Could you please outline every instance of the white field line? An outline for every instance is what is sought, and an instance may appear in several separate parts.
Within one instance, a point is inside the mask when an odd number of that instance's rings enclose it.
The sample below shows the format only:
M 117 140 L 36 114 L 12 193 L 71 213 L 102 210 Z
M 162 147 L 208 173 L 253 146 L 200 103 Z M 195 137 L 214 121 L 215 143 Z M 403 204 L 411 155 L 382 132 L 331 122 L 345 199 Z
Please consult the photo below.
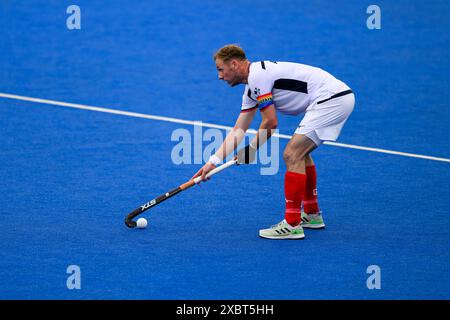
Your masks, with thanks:
M 184 120 L 176 118 L 152 115 L 125 111 L 100 107 L 57 101 L 10 94 L 4 93 L 0 93 L 0 98 L 3 98 L 31 102 L 48 105 L 86 110 L 139 118 L 183 124 L 228 130 L 232 129 L 232 127 L 197 121 Z M 324 144 L 339 147 L 355 149 L 374 152 L 424 159 L 445 162 L 450 162 L 450 159 L 446 158 L 423 155 L 376 148 L 326 141 Z M 274 134 L 274 136 L 283 139 L 290 139 L 291 135 L 279 134 Z M 249 129 L 247 132 L 254 135 L 257 131 L 253 129 Z

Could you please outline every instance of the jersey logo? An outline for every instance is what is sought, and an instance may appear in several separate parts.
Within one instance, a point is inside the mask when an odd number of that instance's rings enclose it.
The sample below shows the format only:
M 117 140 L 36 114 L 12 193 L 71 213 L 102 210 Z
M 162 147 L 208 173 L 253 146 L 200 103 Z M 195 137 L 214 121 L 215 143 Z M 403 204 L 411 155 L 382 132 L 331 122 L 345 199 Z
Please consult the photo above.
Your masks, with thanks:
M 251 100 L 256 102 L 256 100 L 252 98 L 251 93 L 252 93 L 250 89 L 248 89 L 247 94 L 247 95 Z
M 254 93 L 253 91 L 254 95 L 256 95 L 257 97 L 260 96 L 260 89 L 259 88 L 255 88 Z

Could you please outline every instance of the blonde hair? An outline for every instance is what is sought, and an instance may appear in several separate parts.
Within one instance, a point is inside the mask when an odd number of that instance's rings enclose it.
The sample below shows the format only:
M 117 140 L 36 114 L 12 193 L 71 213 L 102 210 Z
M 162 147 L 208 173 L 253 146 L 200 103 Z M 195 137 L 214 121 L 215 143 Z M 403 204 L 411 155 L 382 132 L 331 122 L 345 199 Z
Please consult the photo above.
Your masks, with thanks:
M 244 50 L 239 46 L 234 44 L 230 44 L 224 46 L 217 51 L 213 56 L 214 60 L 220 59 L 224 62 L 226 63 L 232 59 L 245 60 L 247 59 Z

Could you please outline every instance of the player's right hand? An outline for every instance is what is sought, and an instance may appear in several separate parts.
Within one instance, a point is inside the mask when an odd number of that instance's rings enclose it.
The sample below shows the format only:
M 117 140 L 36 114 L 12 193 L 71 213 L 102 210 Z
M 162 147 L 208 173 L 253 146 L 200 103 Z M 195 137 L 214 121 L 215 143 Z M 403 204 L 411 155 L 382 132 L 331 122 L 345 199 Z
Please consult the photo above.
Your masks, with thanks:
M 257 149 L 250 144 L 247 145 L 247 146 L 238 151 L 237 156 L 237 164 L 249 164 L 255 161 Z

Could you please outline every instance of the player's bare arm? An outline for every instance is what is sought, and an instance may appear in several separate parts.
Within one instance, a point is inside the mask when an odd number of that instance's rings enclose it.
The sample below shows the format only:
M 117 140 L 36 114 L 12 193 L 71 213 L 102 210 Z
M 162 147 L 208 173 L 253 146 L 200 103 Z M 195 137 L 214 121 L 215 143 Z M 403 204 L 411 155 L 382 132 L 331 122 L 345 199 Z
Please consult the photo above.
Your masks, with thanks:
M 256 112 L 256 108 L 248 112 L 241 112 L 232 130 L 229 132 L 224 141 L 217 151 L 213 156 L 219 162 L 226 158 L 230 153 L 234 152 L 243 139 L 247 130 L 252 122 Z M 207 173 L 217 166 L 210 161 L 209 161 L 191 178 L 193 179 L 199 176 L 204 180 Z
M 272 105 L 261 111 L 262 118 L 261 123 L 259 127 L 258 133 L 255 138 L 251 143 L 258 148 L 264 144 L 273 134 L 278 125 L 278 121 L 275 108 L 273 105 Z
M 278 121 L 275 108 L 273 105 L 271 105 L 261 110 L 262 119 L 257 133 L 250 143 L 244 148 L 239 151 L 237 155 L 237 164 L 248 164 L 253 162 L 258 148 L 264 144 L 273 134 L 278 125 Z

